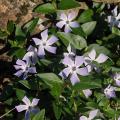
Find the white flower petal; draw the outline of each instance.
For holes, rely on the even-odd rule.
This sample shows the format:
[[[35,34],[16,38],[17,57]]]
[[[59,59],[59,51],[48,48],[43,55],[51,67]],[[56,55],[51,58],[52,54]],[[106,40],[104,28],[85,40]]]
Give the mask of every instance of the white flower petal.
[[[51,45],[58,41],[58,38],[57,37],[52,35],[48,40],[47,43],[47,45]]]
[[[60,18],[61,20],[66,21],[67,21],[67,15],[65,13],[61,13]]]
[[[77,15],[76,12],[72,11],[72,12],[68,14],[68,20],[71,21],[75,19]]]
[[[73,22],[71,22],[69,23],[70,27],[75,28],[79,27],[79,23],[75,21]]]
[[[81,120],[88,120],[88,119],[86,116],[82,116],[78,119]]]
[[[28,106],[26,105],[19,105],[14,107],[16,108],[18,112],[21,112],[28,109]]]
[[[66,32],[64,33],[68,33],[72,31],[72,30],[68,24],[66,24],[65,27],[64,31]]]
[[[30,100],[25,96],[22,100],[27,106],[30,106],[31,104]]]
[[[32,38],[36,45],[40,45],[41,44],[41,40],[37,38]]]
[[[59,28],[61,28],[67,23],[64,21],[59,21],[61,22],[57,22],[56,26]]]
[[[31,104],[33,107],[37,105],[39,101],[40,100],[35,98],[32,100],[32,104]]]
[[[84,57],[82,56],[76,56],[75,59],[75,65],[76,67],[80,67],[84,62]]]
[[[104,54],[102,52],[96,59],[95,61],[99,63],[104,63],[108,58],[109,57]]]
[[[86,98],[87,98],[92,95],[92,91],[89,89],[85,89],[87,90],[83,90],[83,92]]]
[[[80,81],[76,73],[73,73],[70,78],[70,80],[72,84],[73,85],[74,85],[79,82],[80,82]]]
[[[42,39],[43,41],[47,41],[48,37],[48,29],[44,30],[41,34]]]
[[[96,51],[94,49],[87,55],[92,59],[90,60],[95,60],[96,55]]]
[[[95,118],[97,116],[98,110],[98,109],[94,110],[89,113],[89,119],[91,119],[91,120]]]

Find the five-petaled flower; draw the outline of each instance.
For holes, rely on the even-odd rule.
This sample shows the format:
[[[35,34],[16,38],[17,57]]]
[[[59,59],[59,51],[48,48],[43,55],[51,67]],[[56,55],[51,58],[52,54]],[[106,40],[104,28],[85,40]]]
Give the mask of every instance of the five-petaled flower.
[[[110,27],[111,29],[114,25],[115,26],[119,28],[120,28],[120,13],[118,13],[117,9],[118,11],[118,7],[117,5],[114,9],[113,11],[112,9],[112,13],[113,15],[112,16],[108,16],[108,23],[110,23]]]
[[[97,116],[98,110],[99,109],[97,109],[90,111],[89,116],[90,117],[82,116],[78,119],[80,120],[92,120]]]
[[[34,73],[32,74],[36,73],[36,68],[34,67],[30,67],[30,65],[29,61],[26,61],[18,59],[16,62],[16,65],[14,65],[15,69],[18,70],[14,75],[19,76],[17,77],[21,77],[21,75],[23,79],[26,79],[27,78],[27,74],[30,73]]]
[[[115,98],[116,96],[115,91],[116,89],[117,88],[110,85],[108,85],[107,88],[104,89],[104,93],[107,98]]]
[[[39,109],[34,107],[38,106],[37,105],[39,101],[39,99],[33,98],[32,102],[25,96],[22,100],[25,104],[24,105],[20,105],[16,106],[15,107],[18,112],[22,112],[22,111],[26,110],[25,115],[25,120],[30,120],[30,112],[34,113],[35,115],[38,111],[39,113]]]
[[[120,86],[120,73],[116,73],[113,75],[113,79],[115,80],[117,86]]]
[[[96,52],[93,48],[93,50],[90,51],[92,52],[89,52],[87,57],[85,57],[85,64],[87,67],[89,72],[93,71],[91,70],[93,69],[97,70],[97,68],[95,64],[93,63],[94,61],[98,63],[104,63],[108,58],[109,57],[102,53],[100,54],[99,55],[96,59]]]
[[[37,48],[34,47],[30,45],[28,49],[27,50],[28,52],[24,55],[23,60],[25,60],[31,63],[32,64],[36,64],[37,60],[38,60],[37,53]]]
[[[64,29],[65,33],[68,33],[72,31],[71,27],[72,28],[76,28],[79,27],[79,23],[76,21],[73,20],[77,17],[77,16],[76,12],[73,11],[69,13],[64,14],[66,13],[61,13],[60,17],[60,21],[58,22],[57,22],[56,26],[61,29],[61,27],[62,29],[64,25],[65,27]]]
[[[66,68],[62,70],[59,74],[63,79],[67,78],[70,74],[70,78],[72,85],[73,85],[79,82],[80,81],[78,75],[77,74],[84,76],[88,75],[88,71],[86,67],[84,67],[80,68],[81,64],[82,66],[84,62],[84,57],[82,56],[76,56],[74,60],[70,59],[72,58],[66,57],[62,60],[62,62],[66,67]]]
[[[56,47],[50,46],[52,45],[59,40],[58,39],[58,38],[53,35],[49,38],[48,33],[48,29],[47,29],[41,33],[41,39],[35,38],[33,38],[33,40],[38,47],[38,55],[41,59],[42,58],[45,56],[45,50],[46,50],[51,53],[56,54]]]

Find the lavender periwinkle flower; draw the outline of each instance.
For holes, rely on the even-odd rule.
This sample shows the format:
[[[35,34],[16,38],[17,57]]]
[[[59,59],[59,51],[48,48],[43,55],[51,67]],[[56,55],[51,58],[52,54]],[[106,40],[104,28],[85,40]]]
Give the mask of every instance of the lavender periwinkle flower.
[[[88,89],[84,89],[86,90],[83,90],[83,92],[86,98],[90,97],[92,94],[92,90]]]
[[[70,74],[70,78],[72,85],[76,84],[76,83],[80,82],[79,78],[77,74],[84,76],[88,75],[88,71],[86,67],[84,67],[80,68],[81,64],[82,66],[84,62],[84,57],[82,56],[76,56],[74,60],[70,59],[72,58],[66,57],[62,60],[62,62],[66,67],[66,68],[62,70],[59,74],[63,79],[67,78]]]
[[[107,20],[109,24],[110,22],[110,27],[111,29],[114,25],[115,26],[119,28],[120,28],[120,13],[118,13],[118,7],[117,5],[114,9],[113,11],[112,9],[112,15],[107,17],[109,18]]]
[[[99,109],[97,109],[90,111],[89,116],[90,117],[82,116],[78,119],[80,120],[92,120],[97,116],[98,110]]]
[[[28,52],[24,55],[23,60],[25,60],[29,62],[34,65],[34,63],[35,65],[38,59],[37,52],[37,48],[36,48],[31,45],[30,45],[27,50]]]
[[[111,98],[115,98],[116,96],[115,91],[116,89],[117,88],[110,85],[109,85],[104,89],[104,93],[106,97],[110,99]]]
[[[37,108],[36,107],[39,101],[39,99],[33,98],[32,102],[25,96],[22,100],[25,104],[24,105],[20,105],[16,106],[15,107],[18,112],[22,112],[22,111],[26,110],[25,115],[25,120],[30,120],[30,114],[31,112],[35,114],[39,112],[39,109]]]
[[[115,73],[113,76],[114,81],[115,81],[117,86],[120,86],[120,73]]]
[[[14,75],[19,76],[17,77],[21,77],[21,75],[23,79],[26,79],[27,78],[27,74],[30,73],[34,74],[35,72],[36,74],[36,68],[35,67],[31,67],[30,64],[30,62],[28,61],[26,61],[18,59],[16,62],[16,65],[14,65],[15,69],[18,70]]]
[[[104,54],[103,53],[99,54],[97,58],[96,56],[97,56],[96,54],[96,53],[95,49],[92,49],[88,54],[87,58],[86,56],[85,58],[85,62],[84,62],[87,67],[89,72],[91,72],[93,68],[94,69],[97,71],[99,71],[99,70],[93,62],[96,61],[94,62],[100,63],[104,63],[108,58],[109,57]]]
[[[74,20],[77,16],[76,12],[74,11],[69,12],[71,13],[61,13],[60,17],[59,15],[60,20],[61,21],[57,22],[56,26],[61,29],[62,27],[63,29],[63,25],[65,27],[64,30],[65,33],[68,33],[72,31],[71,27],[72,28],[76,28],[79,27],[79,23],[78,22]]]
[[[42,58],[45,56],[45,50],[51,53],[56,54],[56,50],[57,48],[52,46],[54,43],[58,41],[58,38],[53,35],[50,37],[48,35],[48,29],[44,30],[41,34],[41,39],[35,38],[33,38],[33,40],[38,47],[38,55],[41,59]]]

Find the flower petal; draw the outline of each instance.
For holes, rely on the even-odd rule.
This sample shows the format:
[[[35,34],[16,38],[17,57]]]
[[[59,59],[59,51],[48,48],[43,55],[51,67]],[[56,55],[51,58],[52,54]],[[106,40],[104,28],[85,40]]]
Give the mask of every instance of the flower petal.
[[[14,107],[16,108],[18,112],[21,112],[28,109],[28,106],[26,105],[19,105]]]
[[[30,67],[28,70],[29,73],[38,73],[36,71],[36,67]]]
[[[18,59],[16,62],[17,65],[25,66],[27,64],[22,60]]]
[[[27,106],[30,106],[31,104],[30,100],[25,96],[22,100]]]
[[[87,98],[92,95],[92,91],[90,89],[87,89],[83,90],[83,92],[86,98]]]
[[[64,33],[68,33],[72,31],[72,30],[68,24],[66,24],[65,27],[64,31],[66,32]]]
[[[47,41],[48,37],[48,29],[44,30],[41,34],[42,39],[43,41]]]
[[[64,79],[67,78],[70,73],[70,68],[68,67],[64,69],[58,74]]]
[[[17,65],[14,65],[14,68],[17,70],[21,69],[21,66]]]
[[[89,119],[93,119],[97,116],[98,110],[98,109],[94,110],[89,113]]]
[[[67,21],[67,15],[65,13],[61,13],[60,18],[61,20],[66,21]]]
[[[76,56],[75,59],[75,65],[76,67],[80,67],[84,62],[84,57],[82,56]]]
[[[79,68],[75,71],[80,75],[85,76],[89,75],[89,73],[87,67],[82,67],[84,68]]]
[[[31,110],[30,111],[35,114],[36,114],[41,110],[38,108],[31,108]]]
[[[97,61],[99,63],[104,63],[108,58],[108,56],[107,56],[102,53],[97,57],[98,58],[94,61]]]
[[[45,56],[45,52],[43,47],[41,46],[39,46],[38,51],[38,55],[41,59],[42,58]]]
[[[72,85],[74,85],[79,82],[80,82],[80,81],[76,73],[73,73],[70,78]]]
[[[58,38],[52,35],[48,40],[47,43],[49,45],[51,45],[58,41]]]
[[[79,23],[75,21],[73,22],[71,22],[69,23],[70,27],[75,28],[79,27]]]
[[[68,57],[65,57],[62,61],[63,64],[66,65],[70,66],[74,66],[74,61],[71,61],[73,60]]]
[[[20,77],[21,75],[22,77],[23,72],[24,71],[20,70],[18,71],[13,75]]]
[[[32,38],[36,45],[40,45],[41,44],[41,40],[37,38]]]
[[[87,55],[92,59],[90,60],[95,60],[96,55],[96,51],[94,49]]]
[[[59,21],[61,22],[57,22],[56,26],[59,28],[61,28],[67,23],[64,21]]]
[[[78,119],[81,120],[88,120],[88,119],[86,116],[82,116]]]
[[[51,53],[56,54],[56,50],[57,48],[56,47],[48,46],[44,48],[46,49],[46,50]]]
[[[117,86],[120,86],[120,80],[115,80]]]
[[[33,107],[37,105],[39,101],[40,100],[35,98],[32,100],[32,104],[31,104]]]
[[[25,113],[25,120],[30,120],[30,111],[28,109]]]
[[[68,20],[71,21],[75,19],[77,15],[75,11],[74,13],[72,10],[72,12],[68,14]]]

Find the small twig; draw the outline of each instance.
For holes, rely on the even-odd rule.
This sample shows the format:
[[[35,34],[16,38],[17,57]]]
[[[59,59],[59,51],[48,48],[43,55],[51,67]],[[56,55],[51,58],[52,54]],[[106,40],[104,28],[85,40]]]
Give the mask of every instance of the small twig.
[[[0,120],[2,118],[14,110],[16,108],[14,108],[12,109],[6,113],[1,116],[0,115]]]

